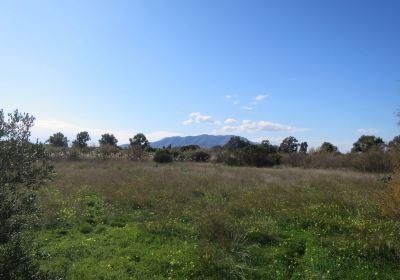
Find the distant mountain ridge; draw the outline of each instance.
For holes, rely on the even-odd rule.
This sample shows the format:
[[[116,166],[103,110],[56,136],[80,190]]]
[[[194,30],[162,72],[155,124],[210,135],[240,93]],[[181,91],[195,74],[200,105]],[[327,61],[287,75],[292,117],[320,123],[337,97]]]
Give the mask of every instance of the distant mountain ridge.
[[[197,145],[203,148],[211,148],[218,145],[222,146],[226,144],[230,139],[233,135],[213,135],[203,134],[196,136],[183,136],[185,137],[179,136],[167,137],[155,142],[150,143],[151,147],[156,148],[168,147],[170,144],[172,148],[173,147],[180,147],[190,145]],[[247,140],[246,138],[241,137],[242,139]]]

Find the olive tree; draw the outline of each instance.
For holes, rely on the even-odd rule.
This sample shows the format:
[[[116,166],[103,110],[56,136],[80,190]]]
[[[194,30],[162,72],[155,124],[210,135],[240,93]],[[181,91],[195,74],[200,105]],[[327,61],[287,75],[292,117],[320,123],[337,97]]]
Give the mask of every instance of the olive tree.
[[[321,146],[319,147],[318,152],[323,153],[337,153],[338,151],[338,147],[333,145],[332,143],[328,142],[323,142]]]
[[[129,144],[130,149],[129,158],[133,160],[140,160],[146,158],[147,154],[146,150],[147,151],[149,150],[150,146],[149,142],[143,133],[137,133],[133,138],[129,138],[130,146]]]
[[[130,145],[133,149],[133,147],[137,147],[143,149],[147,149],[149,146],[149,142],[143,133],[137,133],[133,138],[129,138]]]
[[[67,147],[68,145],[68,141],[67,137],[66,137],[62,134],[64,133],[58,132],[49,137],[49,138],[47,141],[49,144],[55,147]]]
[[[362,135],[353,145],[353,147],[351,151],[357,153],[364,153],[374,148],[376,149],[380,149],[384,147],[384,142],[382,138],[371,135]]]
[[[306,154],[308,150],[308,143],[306,142],[302,142],[301,144],[300,142],[299,149],[299,153]]]
[[[80,148],[86,148],[88,146],[87,143],[87,142],[91,140],[91,139],[88,132],[87,131],[83,131],[83,132],[78,133],[75,140],[74,139],[73,144],[72,142],[73,147]]]
[[[102,135],[99,141],[100,146],[101,145],[105,145],[116,146],[118,142],[118,141],[114,135],[112,134],[106,133]]]
[[[22,114],[17,110],[12,113],[9,113],[6,119],[2,110],[0,110],[0,279],[37,279],[38,275],[31,259],[28,247],[24,246],[24,238],[21,237],[21,231],[32,226],[36,216],[36,192],[49,176],[52,170],[44,145],[30,142],[30,130],[34,123],[34,117],[26,113]]]
[[[295,137],[291,136],[286,138],[282,141],[282,142],[279,147],[279,151],[283,153],[294,153],[298,151],[299,145],[298,141]]]

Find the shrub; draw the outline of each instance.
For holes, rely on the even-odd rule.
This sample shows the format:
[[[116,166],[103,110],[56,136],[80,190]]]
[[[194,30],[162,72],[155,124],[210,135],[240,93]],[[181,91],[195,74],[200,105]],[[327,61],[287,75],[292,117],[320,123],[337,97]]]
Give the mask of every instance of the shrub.
[[[79,229],[80,232],[84,234],[88,234],[92,232],[93,231],[93,227],[90,224],[86,223],[82,225],[81,225]]]
[[[200,162],[205,162],[209,160],[210,156],[207,152],[203,151],[198,151],[194,153],[193,153],[190,158],[195,161]]]
[[[169,151],[165,149],[161,150],[157,150],[155,154],[153,160],[158,163],[167,163],[172,162],[173,157]]]
[[[105,159],[110,156],[117,153],[119,150],[120,149],[116,146],[114,145],[104,144],[100,146],[98,150],[99,151],[102,158]]]
[[[68,145],[68,141],[67,137],[66,137],[60,132],[54,134],[46,141],[51,145],[55,147],[67,147]]]
[[[116,146],[118,142],[118,141],[114,135],[112,134],[107,133],[102,135],[101,136],[101,140],[100,138],[99,143],[101,146],[104,145]]]
[[[76,140],[73,141],[72,146],[78,148],[86,148],[87,146],[87,142],[91,139],[87,131],[83,131],[83,132],[78,133],[76,137]]]
[[[28,114],[21,114],[17,110],[11,114],[8,114],[8,120],[4,120],[4,115],[2,110],[0,110],[0,149],[1,153],[0,160],[0,279],[37,279],[37,271],[33,263],[30,250],[21,234],[22,230],[32,227],[36,212],[36,191],[50,175],[52,167],[49,163],[49,159],[44,146],[38,143],[34,144],[29,142],[30,134],[30,128],[33,126],[34,118]]]
[[[68,160],[70,160],[75,161],[80,159],[80,153],[79,149],[75,148],[71,148],[68,153],[67,156]]]
[[[128,158],[131,160],[144,160],[148,157],[148,153],[146,150],[148,149],[145,149],[137,145],[133,146],[130,146],[128,152]]]
[[[272,166],[280,163],[280,157],[279,155],[275,153],[271,153],[268,149],[269,148],[259,145],[251,145],[244,148],[242,158],[243,156],[244,163],[251,166],[261,167],[266,166]]]
[[[382,191],[378,193],[380,200],[380,207],[383,213],[384,214],[395,219],[396,219],[400,220],[400,179],[397,174],[392,181],[392,177],[390,177],[390,180],[387,180],[387,183],[390,183],[387,188]]]
[[[147,139],[143,133],[137,133],[133,138],[129,138],[130,146],[132,148],[134,147],[142,149],[147,149],[150,145]]]

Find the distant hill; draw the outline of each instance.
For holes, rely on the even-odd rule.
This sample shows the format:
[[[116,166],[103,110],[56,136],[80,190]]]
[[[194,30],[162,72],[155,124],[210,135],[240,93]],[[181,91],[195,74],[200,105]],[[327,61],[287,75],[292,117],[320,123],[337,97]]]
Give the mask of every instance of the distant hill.
[[[179,147],[189,145],[197,145],[203,148],[210,148],[218,145],[222,145],[226,144],[233,135],[214,135],[202,134],[204,135],[192,136],[187,136],[183,137],[179,136],[168,137],[155,142],[150,143],[151,147],[156,148],[168,147],[170,145],[173,147]],[[245,141],[247,139],[242,137]]]

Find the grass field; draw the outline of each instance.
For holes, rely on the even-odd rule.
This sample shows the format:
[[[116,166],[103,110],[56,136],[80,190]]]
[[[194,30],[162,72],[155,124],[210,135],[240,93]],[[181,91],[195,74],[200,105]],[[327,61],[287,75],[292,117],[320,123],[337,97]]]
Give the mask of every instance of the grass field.
[[[149,162],[99,161],[65,162],[55,162],[56,177],[40,192],[41,226],[36,228],[34,234],[34,247],[42,269],[58,279],[344,279],[400,279],[400,223],[383,216],[379,210],[376,193],[385,188],[385,184],[378,180],[379,176],[345,171],[289,169],[239,168],[210,164],[178,163],[159,165]]]

